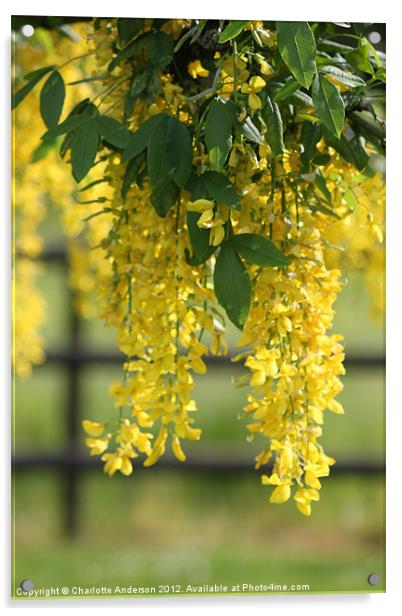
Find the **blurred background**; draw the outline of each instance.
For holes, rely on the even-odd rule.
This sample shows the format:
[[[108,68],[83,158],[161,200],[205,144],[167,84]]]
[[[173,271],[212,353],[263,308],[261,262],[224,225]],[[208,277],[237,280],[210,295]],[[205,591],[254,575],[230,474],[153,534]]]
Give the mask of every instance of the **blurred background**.
[[[65,241],[57,207],[49,201],[38,230],[45,239],[37,284],[47,303],[47,320],[43,330],[47,360],[27,379],[16,379],[14,401],[14,588],[24,579],[32,579],[36,586],[90,585],[227,584],[310,584],[310,591],[368,591],[384,589],[384,410],[384,324],[370,317],[370,296],[361,274],[345,274],[346,285],[337,302],[334,330],[344,335],[347,354],[347,371],[340,400],[346,409],[345,417],[327,413],[322,442],[327,453],[338,460],[328,480],[324,478],[320,504],[315,504],[311,518],[303,517],[290,502],[280,507],[268,504],[268,491],[260,485],[260,472],[253,471],[253,458],[259,449],[259,442],[248,443],[241,413],[248,389],[235,389],[232,378],[241,374],[239,364],[210,363],[207,375],[197,378],[195,395],[199,408],[196,424],[204,431],[200,442],[187,444],[188,462],[182,465],[169,458],[146,470],[137,464],[131,477],[103,475],[99,461],[90,458],[84,446],[80,422],[83,417],[106,422],[115,412],[108,390],[111,381],[121,376],[121,357],[117,354],[112,333],[95,320],[82,320],[75,315],[69,287]],[[370,573],[379,573],[379,585],[371,588],[367,580]],[[233,331],[228,338],[233,343],[237,334]]]

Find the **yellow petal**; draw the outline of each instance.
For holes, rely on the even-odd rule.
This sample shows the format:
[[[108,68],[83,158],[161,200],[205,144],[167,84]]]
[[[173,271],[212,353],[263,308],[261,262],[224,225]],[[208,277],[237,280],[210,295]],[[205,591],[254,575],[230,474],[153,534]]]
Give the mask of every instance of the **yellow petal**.
[[[252,92],[249,95],[248,99],[249,107],[254,111],[262,108],[262,103],[260,99],[256,93]]]
[[[262,77],[258,76],[253,76],[250,81],[250,84],[251,88],[254,92],[258,92],[262,90],[266,85],[265,81]]]
[[[105,423],[94,422],[89,420],[83,420],[82,422],[82,426],[84,430],[89,436],[94,437],[98,437],[102,434],[105,429],[107,424]]]
[[[202,212],[205,210],[212,209],[214,205],[214,202],[210,200],[204,199],[200,198],[202,199],[197,199],[196,201],[188,203],[187,208],[189,211],[193,211]]]
[[[214,217],[214,213],[212,209],[206,209],[201,215],[198,221],[197,220],[197,225],[200,229],[204,227],[208,228],[209,224],[213,218]]]
[[[173,453],[178,460],[182,462],[186,462],[186,457],[181,447],[180,441],[178,437],[175,435],[172,440],[172,449]]]
[[[285,502],[290,499],[291,493],[291,489],[290,485],[286,484],[284,485],[280,485],[275,488],[272,493],[269,499],[269,502],[275,504],[281,504]]]
[[[220,226],[214,227],[211,229],[210,234],[210,241],[209,243],[213,246],[218,246],[223,240],[225,236],[225,230],[224,228],[221,224]]]
[[[133,468],[132,464],[130,460],[127,456],[122,457],[122,462],[121,466],[120,471],[123,475],[129,476],[133,472]]]

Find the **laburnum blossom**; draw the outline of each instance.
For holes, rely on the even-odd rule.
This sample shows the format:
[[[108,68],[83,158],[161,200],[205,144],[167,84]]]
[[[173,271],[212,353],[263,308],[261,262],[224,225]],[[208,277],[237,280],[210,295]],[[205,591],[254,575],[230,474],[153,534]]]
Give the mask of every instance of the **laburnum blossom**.
[[[272,241],[289,259],[287,266],[265,267],[244,261],[251,283],[251,305],[237,344],[246,372],[241,379],[251,387],[243,410],[249,441],[258,436],[262,446],[254,461],[257,470],[263,469],[261,482],[269,491],[268,501],[273,504],[292,502],[300,512],[308,517],[335,460],[325,452],[320,442],[327,412],[342,414],[344,410],[337,397],[342,390],[344,352],[341,335],[333,332],[334,303],[342,287],[339,263],[328,259],[329,239],[346,227],[350,208],[349,185],[365,206],[364,233],[378,244],[381,240],[383,222],[365,198],[369,181],[380,196],[383,187],[377,177],[365,178],[330,148],[322,174],[332,198],[333,217],[312,207],[301,197],[312,181],[308,175],[300,176],[302,150],[296,141],[288,140],[283,154],[274,158],[267,142],[254,146],[241,137],[233,140],[227,160],[231,181],[242,203],[239,211],[211,198],[194,199],[185,189],[164,218],[158,216],[151,204],[151,187],[147,178],[129,188],[124,202],[120,196],[125,170],[113,162],[117,155],[106,155],[105,173],[111,193],[107,240],[102,243],[105,264],[97,275],[98,303],[103,320],[117,331],[117,343],[125,358],[122,377],[109,388],[115,401],[117,420],[106,423],[91,422],[84,424],[89,452],[102,458],[105,473],[130,475],[138,462],[149,468],[168,452],[181,462],[186,460],[185,441],[198,441],[202,434],[195,421],[194,374],[205,375],[207,354],[226,355],[228,348],[212,281],[215,255],[199,265],[192,266],[193,248],[189,239],[188,212],[197,212],[197,228],[209,231],[209,244],[220,250],[229,228],[231,234],[254,233]],[[219,61],[216,91],[219,96],[235,98],[242,103],[235,119],[243,123],[249,113],[262,109],[263,101],[260,95],[272,73],[264,52],[250,56],[230,52],[213,56]],[[139,100],[127,122],[133,131],[146,119],[163,111],[190,125],[194,119],[183,87],[170,72],[162,73],[160,93],[150,105]],[[124,115],[124,94],[129,85],[122,81],[123,86],[112,95],[110,115],[121,122]],[[199,175],[210,169],[208,154],[201,145],[194,142],[193,161]],[[262,23],[253,22],[247,26],[269,49],[277,44],[275,35],[265,30]],[[188,65],[189,74],[195,79],[207,76],[201,61],[196,60]],[[103,39],[98,30],[95,43],[99,50],[99,63],[107,63]],[[124,60],[119,67],[120,75],[132,75],[132,63]],[[118,37],[114,23],[108,38]],[[171,32],[180,32],[180,27],[167,26]],[[201,338],[206,332],[208,344]]]
[[[248,82],[243,84],[241,88],[241,92],[248,95],[248,105],[253,112],[262,108],[262,102],[258,94],[266,85],[266,81],[261,77],[255,74]]]
[[[205,69],[202,65],[201,60],[197,59],[191,62],[190,62],[187,68],[188,72],[193,79],[196,79],[200,77],[208,77],[209,73],[209,70]]]

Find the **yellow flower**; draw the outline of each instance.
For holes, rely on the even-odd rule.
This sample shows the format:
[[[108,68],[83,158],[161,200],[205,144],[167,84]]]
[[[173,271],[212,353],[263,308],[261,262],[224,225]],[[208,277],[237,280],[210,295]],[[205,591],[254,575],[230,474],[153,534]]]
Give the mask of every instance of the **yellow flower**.
[[[201,213],[201,216],[197,222],[197,225],[201,228],[213,218],[214,214],[213,209],[215,205],[214,201],[209,200],[205,199],[199,199],[193,202],[189,202],[187,205],[187,210]]]
[[[101,459],[105,462],[103,469],[105,473],[109,475],[109,476],[113,476],[116,472],[116,471],[121,469],[123,461],[122,457],[116,452],[112,453],[107,453],[103,455]]]
[[[198,59],[197,59],[192,62],[190,62],[187,69],[190,75],[193,79],[197,79],[199,77],[207,77],[209,74],[209,70],[205,69],[202,65],[200,60]]]
[[[107,423],[101,423],[88,420],[83,420],[82,422],[82,426],[84,430],[89,436],[94,437],[99,437],[104,431],[107,425]]]
[[[248,98],[248,104],[250,108],[254,111],[262,108],[262,102],[257,93],[261,91],[266,85],[265,81],[262,77],[258,76],[253,76],[249,81],[249,82],[242,85],[241,92],[249,95]]]
[[[303,488],[296,491],[294,498],[298,510],[302,513],[307,516],[311,516],[311,501],[318,501],[320,497],[319,493],[316,489],[310,488]]]
[[[108,448],[110,436],[108,435],[102,438],[85,438],[85,444],[90,450],[90,456],[101,455]]]
[[[178,460],[182,462],[186,462],[186,456],[182,450],[179,438],[175,435],[174,435],[172,439],[172,449],[173,453]]]
[[[291,493],[291,489],[289,484],[284,484],[276,487],[273,491],[270,497],[268,502],[276,504],[281,504],[285,502],[290,499]]]
[[[219,220],[216,225],[211,228],[210,234],[210,238],[209,242],[212,246],[216,246],[220,245],[223,240],[225,236],[224,222],[223,220]]]

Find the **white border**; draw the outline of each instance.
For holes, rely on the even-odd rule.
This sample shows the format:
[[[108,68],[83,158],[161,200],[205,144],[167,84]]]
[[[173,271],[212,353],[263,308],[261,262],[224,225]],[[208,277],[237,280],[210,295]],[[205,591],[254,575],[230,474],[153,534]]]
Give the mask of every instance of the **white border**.
[[[9,588],[9,553],[4,547],[9,545],[9,419],[9,290],[9,226],[10,178],[9,162],[1,165],[1,186],[5,188],[0,227],[2,254],[0,262],[1,282],[1,309],[0,324],[2,356],[2,374],[1,391],[4,402],[2,409],[3,430],[2,501],[2,557],[4,565],[0,581],[3,606],[17,610],[50,608],[56,610],[69,607],[75,611],[119,608],[151,613],[162,609],[167,614],[179,610],[194,611],[207,610],[213,612],[227,608],[232,612],[244,612],[244,608],[256,613],[274,610],[284,614],[297,611],[298,616],[325,612],[326,616],[344,611],[349,614],[374,614],[402,604],[399,591],[401,560],[401,517],[397,502],[401,500],[399,443],[402,433],[400,371],[402,343],[401,264],[401,248],[402,242],[400,169],[402,158],[401,103],[402,15],[396,4],[390,0],[357,2],[338,0],[331,5],[320,0],[301,2],[273,3],[266,0],[257,0],[235,4],[233,0],[204,0],[191,6],[188,2],[152,0],[139,4],[137,12],[132,9],[135,3],[117,1],[111,2],[88,0],[84,3],[73,0],[57,5],[49,0],[36,2],[4,0],[0,22],[3,56],[2,69],[4,76],[1,82],[0,94],[2,100],[1,126],[3,161],[9,160],[9,99],[10,14],[138,16],[298,20],[387,22],[388,83],[387,92],[387,235],[387,515],[387,594],[361,595],[333,595],[178,599],[104,600],[48,602],[30,602],[21,607],[7,600]]]

